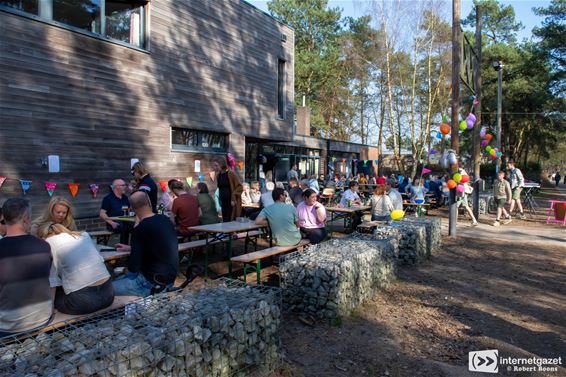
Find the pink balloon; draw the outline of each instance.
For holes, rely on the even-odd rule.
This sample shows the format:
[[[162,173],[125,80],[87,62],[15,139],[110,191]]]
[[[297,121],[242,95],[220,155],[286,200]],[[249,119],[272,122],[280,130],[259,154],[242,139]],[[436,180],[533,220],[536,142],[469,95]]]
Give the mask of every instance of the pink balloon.
[[[462,193],[466,190],[465,189],[464,185],[460,184],[458,184],[458,186],[456,188],[457,193]]]
[[[481,147],[486,147],[489,143],[489,141],[487,140],[482,140],[481,145],[483,146]]]

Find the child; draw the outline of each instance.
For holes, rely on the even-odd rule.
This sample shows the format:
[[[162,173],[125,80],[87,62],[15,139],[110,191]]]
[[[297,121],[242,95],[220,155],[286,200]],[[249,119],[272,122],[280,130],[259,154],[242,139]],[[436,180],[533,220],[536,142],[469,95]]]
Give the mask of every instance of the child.
[[[501,170],[498,174],[498,179],[494,183],[493,193],[497,208],[496,219],[492,226],[500,226],[500,219],[502,212],[505,216],[504,224],[507,224],[511,222],[511,218],[509,214],[504,207],[506,203],[511,204],[512,194],[511,188],[509,182],[505,178],[505,172]]]

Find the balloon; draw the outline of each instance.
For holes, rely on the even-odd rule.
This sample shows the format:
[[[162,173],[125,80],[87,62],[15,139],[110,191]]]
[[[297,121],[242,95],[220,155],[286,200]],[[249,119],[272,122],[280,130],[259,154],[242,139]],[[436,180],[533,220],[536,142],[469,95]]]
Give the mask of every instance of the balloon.
[[[486,140],[490,141],[492,139],[493,135],[489,134],[486,134],[485,137]]]
[[[436,135],[437,139],[441,139],[442,137],[442,135],[440,131],[438,131]]]
[[[497,153],[499,150],[497,147],[495,148],[493,148]]]
[[[448,120],[446,115],[443,115],[442,118],[442,123],[448,123]]]
[[[476,116],[472,113],[471,113],[467,116],[466,120],[468,123],[468,121],[472,123],[472,125],[474,125],[476,121]]]
[[[444,135],[446,135],[450,133],[450,126],[448,124],[444,123],[443,122],[440,126],[440,132]]]
[[[489,141],[487,140],[482,140],[481,145],[483,146],[481,147],[486,147],[489,143]]]
[[[430,149],[429,152],[430,155],[433,155],[437,153],[434,149]]]
[[[491,155],[492,159],[496,159],[497,158],[496,154],[493,154]]]
[[[466,120],[467,129],[472,129],[474,126],[474,122],[469,121],[471,120]]]
[[[462,120],[459,124],[459,128],[462,132],[463,131],[467,129],[467,125],[465,120]]]
[[[500,151],[496,152],[496,157],[501,157],[502,156],[502,152],[498,152]]]
[[[462,175],[460,173],[456,173],[453,175],[453,179],[456,183],[460,183],[461,179],[462,179]]]
[[[460,184],[458,185],[457,185],[456,189],[457,193],[462,193],[466,190],[465,189],[464,185]]]
[[[470,179],[468,175],[462,175],[461,180],[460,178],[460,183],[465,183],[469,182]]]
[[[491,149],[490,152],[491,155],[496,155],[497,152],[493,149]]]
[[[482,129],[480,132],[480,136],[482,139],[486,136],[486,132],[485,129]]]
[[[492,148],[492,147],[488,145],[485,149],[487,152],[491,152]]]
[[[451,189],[455,188],[457,185],[457,183],[453,180],[448,180],[447,183],[448,188]]]
[[[399,220],[404,217],[405,212],[402,210],[395,210],[390,213],[391,220]]]

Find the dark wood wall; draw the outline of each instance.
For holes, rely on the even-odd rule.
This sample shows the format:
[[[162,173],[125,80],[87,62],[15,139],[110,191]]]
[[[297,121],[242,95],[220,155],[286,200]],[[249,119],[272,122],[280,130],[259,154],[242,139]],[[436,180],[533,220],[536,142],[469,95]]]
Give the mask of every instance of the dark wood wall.
[[[43,184],[47,180],[59,183],[55,193],[70,198],[67,182],[80,183],[79,195],[72,199],[78,218],[97,215],[102,197],[113,177],[129,178],[130,158],[137,158],[146,163],[156,181],[189,176],[198,182],[198,173],[194,173],[194,159],[200,159],[206,183],[211,183],[208,175],[214,155],[170,151],[170,126],[230,133],[229,148],[239,162],[245,158],[245,136],[292,141],[294,72],[293,53],[294,38],[292,30],[240,0],[191,1],[160,0],[150,2],[150,38],[147,53],[0,10],[0,175],[9,177],[0,190],[0,203],[9,197],[22,195],[18,178],[34,181],[27,197],[32,201],[35,217],[49,200]],[[286,59],[286,112],[283,120],[277,118],[277,59]],[[60,155],[61,173],[49,174],[39,161],[49,155]],[[100,185],[99,198],[93,199],[87,188],[91,182]],[[283,33],[288,41],[280,40]]]

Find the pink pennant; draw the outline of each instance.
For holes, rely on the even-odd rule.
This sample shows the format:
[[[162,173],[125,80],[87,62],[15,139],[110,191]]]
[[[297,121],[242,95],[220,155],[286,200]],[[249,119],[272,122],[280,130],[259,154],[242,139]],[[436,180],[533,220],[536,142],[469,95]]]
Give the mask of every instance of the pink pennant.
[[[7,178],[8,177],[0,176],[0,188],[1,188],[4,182]]]
[[[422,172],[422,174],[426,174],[431,172],[432,170],[429,169],[425,167],[423,167]]]
[[[46,189],[49,196],[52,197],[52,196],[54,192],[56,187],[56,183],[47,181],[44,183],[45,189]]]
[[[91,184],[90,183],[89,188],[94,199],[95,198],[96,198],[99,188],[100,187],[96,184]]]

